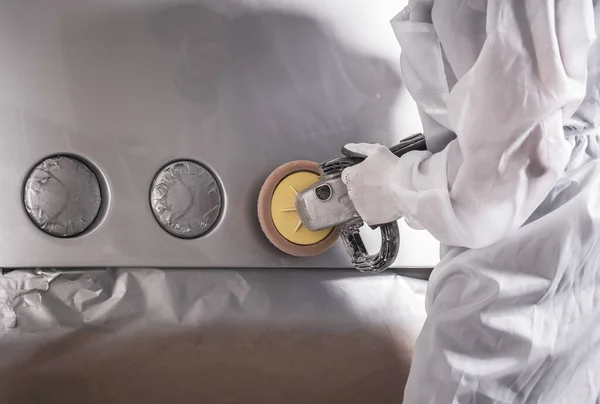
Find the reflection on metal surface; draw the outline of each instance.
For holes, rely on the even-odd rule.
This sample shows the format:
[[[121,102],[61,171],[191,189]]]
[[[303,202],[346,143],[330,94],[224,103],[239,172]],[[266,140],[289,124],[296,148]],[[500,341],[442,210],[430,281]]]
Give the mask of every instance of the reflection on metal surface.
[[[87,165],[79,160],[72,157],[62,156],[54,156],[46,159],[39,163],[31,172],[26,181],[24,191],[24,202],[27,213],[34,223],[42,230],[51,235],[59,237],[69,237],[81,234],[92,224],[98,215],[102,203],[101,188],[97,177]]]
[[[204,235],[213,227],[219,218],[222,208],[222,197],[220,189],[213,175],[201,165],[192,161],[176,161],[161,169],[154,179],[151,190],[151,207],[155,217],[161,226],[172,235],[183,238],[194,238]]]
[[[211,114],[218,109],[219,91],[218,87],[226,71],[229,58],[226,42],[226,23],[222,17],[206,8],[202,7],[197,4],[183,4],[171,6],[159,13],[152,21],[150,28],[153,35],[174,58],[177,67],[173,74],[173,81],[180,93],[186,100],[201,106],[207,115]]]
[[[288,161],[307,159],[320,162],[339,154],[340,148],[347,143],[365,142],[391,145],[421,127],[414,105],[398,74],[399,47],[388,22],[396,3],[381,7],[378,0],[304,0],[270,1],[211,0],[83,1],[49,0],[0,0],[0,88],[0,187],[4,195],[0,212],[0,267],[96,267],[343,268],[351,265],[341,242],[324,254],[301,260],[278,251],[262,235],[255,207],[260,187],[275,168]],[[44,236],[23,213],[23,178],[37,159],[57,152],[83,156],[93,162],[104,194],[99,216],[103,223],[87,235],[63,243]],[[166,233],[150,213],[150,188],[153,176],[163,164],[185,157],[202,163],[217,175],[225,206],[209,236],[185,242]],[[437,261],[437,244],[405,227],[400,265],[434,265]],[[375,250],[379,238],[372,237]]]

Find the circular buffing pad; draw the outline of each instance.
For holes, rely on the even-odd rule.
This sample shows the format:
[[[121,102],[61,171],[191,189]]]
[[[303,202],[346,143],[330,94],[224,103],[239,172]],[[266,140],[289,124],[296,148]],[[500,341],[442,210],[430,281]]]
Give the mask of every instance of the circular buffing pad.
[[[273,245],[285,253],[295,256],[304,257],[318,255],[329,249],[335,242],[339,235],[337,229],[327,229],[313,232],[303,226],[295,209],[295,200],[298,193],[319,180],[320,165],[310,161],[293,161],[283,165],[271,173],[265,182],[260,192],[258,200],[258,215],[262,230]]]

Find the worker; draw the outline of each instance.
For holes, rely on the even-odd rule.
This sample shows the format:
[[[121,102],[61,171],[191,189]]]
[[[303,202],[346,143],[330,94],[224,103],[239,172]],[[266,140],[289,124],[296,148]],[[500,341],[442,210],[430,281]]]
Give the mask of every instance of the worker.
[[[411,404],[515,403],[574,404],[600,403],[600,41],[595,42],[600,16],[599,0],[414,0],[391,22],[402,48],[401,65],[406,86],[417,103],[429,151],[414,151],[398,158],[381,145],[352,143],[346,148],[368,157],[363,163],[345,170],[342,176],[355,207],[367,224],[376,225],[404,217],[410,225],[429,230],[443,245],[441,261],[431,275],[426,296],[427,320],[416,342],[404,403]]]

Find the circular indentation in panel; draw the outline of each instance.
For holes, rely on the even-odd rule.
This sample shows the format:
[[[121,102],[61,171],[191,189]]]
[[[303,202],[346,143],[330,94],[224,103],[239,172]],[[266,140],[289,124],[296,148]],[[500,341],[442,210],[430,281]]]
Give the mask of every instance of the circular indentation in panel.
[[[193,161],[181,160],[169,164],[160,170],[155,177],[151,186],[150,199],[151,208],[156,219],[163,229],[177,237],[189,239],[199,237],[206,234],[216,223],[220,217],[223,205],[222,193],[216,179],[210,171],[200,164]]]
[[[30,172],[25,183],[23,196],[25,208],[33,223],[44,232],[57,237],[71,237],[79,235],[86,231],[93,223],[98,216],[102,203],[102,196],[101,187],[96,175],[88,165],[75,157],[62,155],[49,157],[37,164]]]

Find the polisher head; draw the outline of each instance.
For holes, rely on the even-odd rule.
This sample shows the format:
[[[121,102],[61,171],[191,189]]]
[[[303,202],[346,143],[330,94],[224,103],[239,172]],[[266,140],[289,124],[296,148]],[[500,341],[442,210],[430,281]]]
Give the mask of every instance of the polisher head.
[[[303,226],[296,210],[295,201],[298,193],[319,180],[320,172],[320,164],[310,161],[298,160],[284,164],[271,173],[263,185],[258,198],[258,217],[262,230],[271,243],[280,250],[292,256],[305,257],[321,254],[333,246],[340,234],[335,227],[318,231],[311,231]]]

